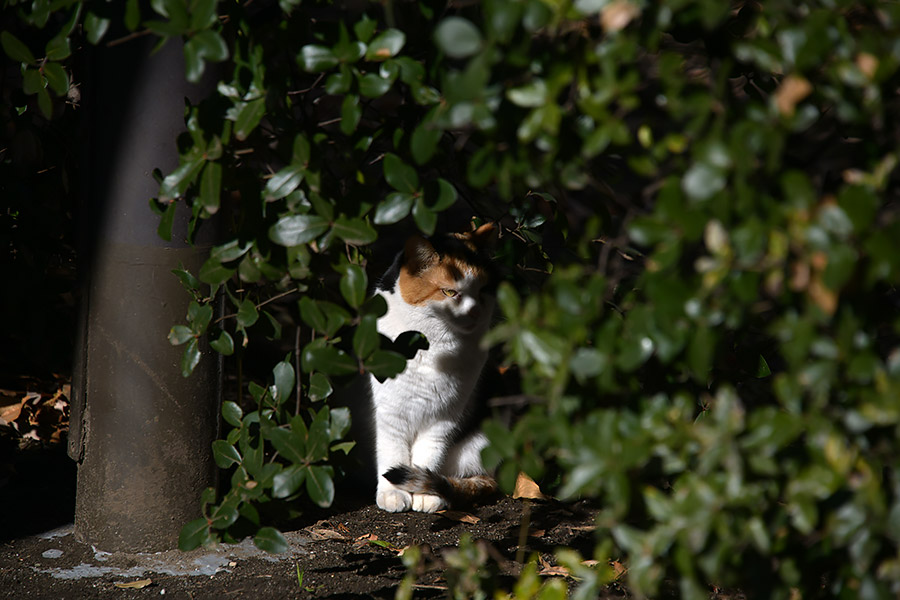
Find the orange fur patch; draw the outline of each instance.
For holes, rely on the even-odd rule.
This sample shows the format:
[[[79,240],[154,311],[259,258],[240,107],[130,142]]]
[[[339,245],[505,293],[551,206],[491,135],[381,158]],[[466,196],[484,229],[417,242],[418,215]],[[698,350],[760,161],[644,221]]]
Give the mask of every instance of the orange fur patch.
[[[401,267],[398,284],[401,295],[405,302],[412,305],[421,305],[431,301],[442,301],[450,299],[441,291],[445,289],[455,289],[459,281],[465,276],[484,277],[486,275],[481,268],[473,266],[454,256],[446,256],[415,273],[408,264]]]

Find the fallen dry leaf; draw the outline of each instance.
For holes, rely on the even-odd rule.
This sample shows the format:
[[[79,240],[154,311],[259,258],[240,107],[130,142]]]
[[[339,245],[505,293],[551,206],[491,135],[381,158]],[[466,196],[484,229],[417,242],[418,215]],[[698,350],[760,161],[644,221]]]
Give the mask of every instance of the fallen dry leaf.
[[[523,472],[519,472],[517,478],[512,498],[539,499],[545,499],[546,497],[541,491],[537,483]]]
[[[636,17],[640,15],[640,10],[638,6],[626,0],[614,0],[603,7],[601,14],[601,24],[604,30],[608,33],[616,32],[623,29]]]
[[[611,560],[609,563],[615,574],[617,580],[619,579],[627,573],[627,568],[620,562],[616,560]]]
[[[471,524],[475,524],[479,522],[480,518],[472,514],[460,511],[444,510],[436,513],[452,520]]]
[[[143,579],[124,583],[119,582],[114,584],[116,588],[125,589],[141,589],[148,586],[152,583],[151,579]]]
[[[813,88],[809,81],[801,76],[793,75],[789,75],[781,82],[774,95],[776,107],[781,115],[790,116],[794,114],[797,104],[805,98],[812,92]]]
[[[370,533],[371,534],[366,534],[359,536],[355,538],[353,544],[356,545],[363,545],[373,541],[379,541],[378,535]]]
[[[547,566],[542,566],[538,573],[541,576],[548,576],[569,577],[570,573],[566,567],[555,565],[545,565]]]
[[[312,528],[307,530],[314,540],[323,540],[328,539],[343,540],[347,537],[335,530],[322,528]]]
[[[22,404],[20,403],[10,405],[1,407],[0,408],[0,424],[7,424],[16,420],[22,412]]]
[[[863,52],[856,56],[856,62],[857,66],[869,80],[873,79],[876,73],[879,63],[878,58],[871,54]]]

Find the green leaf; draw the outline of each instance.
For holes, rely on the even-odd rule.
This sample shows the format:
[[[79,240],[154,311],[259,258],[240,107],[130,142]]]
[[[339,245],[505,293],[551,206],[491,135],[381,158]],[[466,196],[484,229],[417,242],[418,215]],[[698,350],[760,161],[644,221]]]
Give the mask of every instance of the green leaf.
[[[325,85],[325,92],[332,95],[337,95],[346,94],[350,89],[353,79],[353,78],[348,68],[346,73],[343,69],[341,71],[330,75],[326,80]]]
[[[366,59],[370,61],[379,61],[388,59],[398,54],[404,45],[406,40],[405,34],[401,31],[396,29],[388,29],[380,34],[373,40],[368,45],[366,52]]]
[[[304,366],[304,370],[308,372],[315,371],[320,371],[326,374],[335,375],[345,375],[357,373],[359,369],[357,362],[353,357],[338,349],[333,346],[329,345],[322,347],[311,347],[309,345],[303,350],[302,361]]]
[[[358,96],[350,94],[344,97],[342,104],[340,129],[346,135],[350,135],[355,132],[362,115],[362,109],[360,105]]]
[[[303,166],[293,163],[276,172],[268,181],[265,188],[265,197],[266,201],[274,201],[285,197],[295,190],[299,185],[303,179],[306,170]]]
[[[451,183],[440,177],[435,184],[427,186],[425,192],[425,202],[432,211],[439,212],[450,208],[456,201],[458,197],[456,189]]]
[[[288,215],[278,220],[269,230],[269,239],[277,244],[290,247],[308,243],[329,229],[329,222],[319,215]]]
[[[364,56],[366,51],[366,46],[363,42],[356,40],[351,40],[348,32],[343,22],[340,22],[339,29],[339,41],[332,47],[332,51],[338,60],[345,63],[354,63]]]
[[[327,328],[327,323],[325,314],[316,301],[306,295],[299,300],[298,305],[302,320],[311,328],[319,332],[323,332]]]
[[[180,345],[195,337],[195,335],[192,329],[183,325],[174,325],[171,329],[168,335],[168,339],[171,345]]]
[[[710,329],[705,327],[701,327],[696,330],[689,344],[688,351],[688,360],[689,366],[694,377],[699,383],[706,383],[709,376],[709,371],[715,351],[716,339],[714,332]]]
[[[279,404],[284,402],[293,392],[295,381],[295,375],[293,367],[287,361],[281,361],[273,368],[274,386],[274,390],[273,397]]]
[[[292,149],[292,157],[291,162],[302,167],[306,167],[308,165],[311,155],[311,147],[309,141],[305,135],[301,133],[295,137]]]
[[[373,315],[368,315],[362,318],[354,333],[353,340],[353,346],[356,356],[362,360],[368,358],[373,352],[379,348],[380,342],[380,335],[376,328],[377,318]]]
[[[50,61],[60,61],[68,58],[71,54],[71,43],[68,35],[62,31],[46,43],[45,50],[46,58]]]
[[[417,331],[405,331],[398,336],[390,345],[391,349],[407,359],[411,359],[421,350],[427,350],[429,347],[429,343],[424,335]]]
[[[391,87],[392,81],[374,73],[367,73],[359,79],[359,91],[362,96],[369,98],[377,98],[383,96]]]
[[[204,518],[199,518],[184,525],[180,531],[178,541],[178,546],[179,550],[187,552],[195,549],[203,545],[212,541],[207,520]]]
[[[380,381],[385,379],[394,377],[399,374],[405,369],[407,360],[404,356],[396,352],[387,350],[376,350],[364,363],[364,368]]]
[[[212,256],[205,261],[198,274],[200,280],[211,285],[219,285],[229,280],[235,274],[236,269],[224,266],[219,260]]]
[[[351,422],[351,413],[349,408],[345,407],[339,407],[335,408],[331,408],[329,412],[329,421],[328,432],[329,440],[333,442],[339,440],[344,437],[350,428]]]
[[[332,229],[333,233],[349,244],[360,246],[369,244],[373,242],[377,239],[377,232],[364,220],[360,218],[353,218],[339,217],[334,223]]]
[[[240,327],[250,327],[257,322],[259,315],[258,311],[254,303],[250,299],[246,299],[241,302],[237,312],[237,322]]]
[[[204,333],[212,318],[213,310],[212,306],[208,304],[200,304],[196,301],[192,301],[189,306],[188,311],[187,318],[191,325],[194,332],[200,334]]]
[[[198,339],[194,338],[190,340],[185,348],[180,365],[182,374],[184,377],[188,377],[199,363],[201,355],[199,348]]]
[[[272,527],[261,527],[258,531],[254,538],[254,544],[263,551],[274,554],[284,553],[290,550],[289,544],[280,531]]]
[[[545,81],[541,79],[535,79],[525,85],[507,90],[506,97],[514,104],[521,107],[534,108],[542,106],[548,102],[548,90]]]
[[[124,20],[125,25],[128,30],[132,32],[137,28],[140,23],[140,9],[139,0],[127,0],[126,5]]]
[[[222,407],[222,415],[225,421],[234,427],[241,427],[242,423],[243,413],[239,405],[232,401],[224,401]]]
[[[333,388],[329,379],[326,375],[317,372],[310,375],[308,394],[311,400],[314,402],[320,401],[330,396],[333,392]]]
[[[230,334],[226,331],[222,330],[218,338],[210,343],[211,348],[215,351],[225,356],[231,356],[234,352],[234,343]]]
[[[306,485],[307,491],[311,499],[318,505],[322,507],[327,507],[331,505],[334,497],[333,468],[325,466],[311,465],[306,480]]]
[[[207,162],[204,167],[200,177],[200,185],[199,200],[204,209],[210,214],[215,214],[219,210],[221,195],[222,165],[217,162]]]
[[[435,32],[435,41],[439,49],[452,58],[460,59],[469,57],[480,51],[483,45],[481,33],[478,28],[469,21],[461,17],[455,16],[450,16],[441,21]]]
[[[406,164],[396,155],[392,153],[387,153],[384,158],[383,163],[383,168],[385,179],[390,186],[399,191],[413,194],[418,191],[419,183],[418,174],[414,168]]]
[[[367,15],[363,14],[362,18],[354,23],[353,28],[356,36],[361,42],[368,43],[374,33],[377,26],[377,21],[368,17]]]
[[[273,480],[272,495],[276,498],[286,498],[295,494],[304,482],[308,471],[305,466],[297,465],[292,465],[274,476]]]
[[[414,128],[410,141],[410,148],[413,158],[418,165],[423,165],[429,161],[437,150],[437,146],[443,134],[441,130],[436,128],[433,124],[427,121],[422,121]]]
[[[266,112],[265,98],[261,97],[247,102],[242,102],[237,105],[234,112],[229,111],[229,117],[235,121],[234,132],[236,139],[243,141],[254,130],[259,123]]]
[[[189,41],[194,42],[203,58],[213,62],[221,62],[229,59],[229,52],[228,47],[221,35],[218,32],[208,29],[196,33]]]
[[[350,306],[357,308],[364,302],[366,296],[367,278],[365,271],[357,265],[350,265],[347,267],[345,272],[340,281],[339,287],[342,295]]]
[[[823,282],[831,289],[837,291],[843,287],[853,274],[857,266],[859,256],[856,250],[849,245],[841,244],[836,244],[829,249],[827,256],[827,262],[825,270],[823,274]]]
[[[35,58],[28,47],[15,36],[6,30],[0,33],[0,44],[8,56],[16,62],[31,64],[36,62]]]
[[[727,181],[724,171],[719,167],[703,162],[697,162],[688,169],[682,180],[682,189],[688,197],[694,200],[700,201],[708,199],[725,188]]]
[[[176,204],[174,201],[168,203],[157,228],[157,235],[162,239],[166,241],[171,241],[172,229],[174,222],[176,208]]]
[[[217,23],[217,8],[218,0],[193,0],[190,4],[190,28],[195,31],[210,28]]]
[[[319,72],[328,70],[338,65],[339,61],[331,49],[323,46],[315,45],[307,45],[302,48],[298,61],[301,68],[308,72]]]
[[[87,34],[87,39],[90,44],[95,45],[99,43],[105,35],[108,30],[111,23],[111,19],[102,17],[91,11],[87,11],[83,23],[84,30]]]
[[[432,235],[435,230],[437,222],[437,214],[425,205],[424,198],[418,197],[415,203],[412,211],[415,222],[421,231],[427,235]]]
[[[271,426],[263,429],[263,436],[268,439],[276,450],[289,461],[296,464],[301,464],[305,462],[306,454],[306,445],[305,440],[296,433],[286,429]]]
[[[383,200],[377,205],[374,217],[374,223],[378,225],[386,225],[395,223],[406,217],[409,213],[415,199],[414,195],[403,192],[392,192]]]
[[[570,360],[570,369],[580,383],[588,378],[597,376],[606,368],[609,361],[607,356],[603,353],[594,348],[579,348]]]
[[[159,194],[159,200],[164,201],[182,197],[187,189],[197,176],[205,164],[205,161],[201,158],[190,160],[182,164],[174,171],[165,177],[161,184]]]
[[[23,91],[25,94],[32,95],[38,93],[38,91],[44,88],[45,81],[39,70],[32,68],[23,70]]]
[[[37,90],[37,99],[39,108],[43,116],[48,120],[52,118],[53,110],[52,100],[51,99],[49,93],[45,87],[42,87]]]
[[[213,456],[217,465],[224,469],[228,468],[233,464],[240,464],[242,459],[236,448],[224,440],[215,440],[212,444]]]

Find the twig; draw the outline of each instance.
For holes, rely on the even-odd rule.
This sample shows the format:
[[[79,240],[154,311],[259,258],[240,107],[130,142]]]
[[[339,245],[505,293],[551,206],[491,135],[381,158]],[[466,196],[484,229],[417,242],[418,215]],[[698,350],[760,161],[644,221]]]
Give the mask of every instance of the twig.
[[[296,405],[296,409],[295,414],[300,414],[301,402],[301,380],[300,357],[300,337],[301,329],[299,325],[295,329],[294,352],[295,357]]]
[[[127,35],[117,39],[107,42],[106,46],[109,48],[117,46],[128,42],[141,37],[151,34],[153,32],[149,29],[143,29],[145,30],[133,32]]]
[[[295,293],[299,293],[299,290],[289,290],[276,295],[256,305],[255,306],[257,310],[270,303],[280,299],[284,297]],[[236,317],[238,313],[232,313],[234,314],[225,315],[213,321],[213,324],[216,324],[227,319]]]

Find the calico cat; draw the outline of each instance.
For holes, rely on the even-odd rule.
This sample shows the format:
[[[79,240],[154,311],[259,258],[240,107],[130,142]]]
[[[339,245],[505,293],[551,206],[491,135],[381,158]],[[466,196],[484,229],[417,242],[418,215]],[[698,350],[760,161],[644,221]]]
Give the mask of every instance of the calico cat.
[[[489,325],[494,304],[491,265],[483,250],[495,236],[493,224],[487,224],[467,233],[460,233],[426,239],[418,235],[411,237],[376,287],[385,299],[389,310],[378,322],[378,330],[391,339],[408,330],[423,332],[429,343],[428,349],[417,353],[399,376],[380,382],[370,376],[378,479],[376,497],[378,507],[391,512],[408,511],[432,512],[496,491],[496,484],[483,468],[479,454],[488,442],[483,434],[466,426],[472,411],[473,391],[487,357],[479,342]]]

